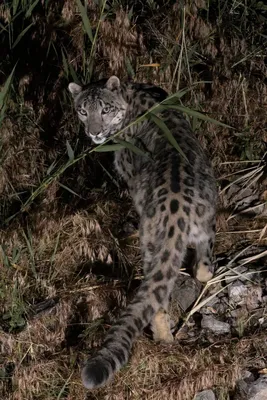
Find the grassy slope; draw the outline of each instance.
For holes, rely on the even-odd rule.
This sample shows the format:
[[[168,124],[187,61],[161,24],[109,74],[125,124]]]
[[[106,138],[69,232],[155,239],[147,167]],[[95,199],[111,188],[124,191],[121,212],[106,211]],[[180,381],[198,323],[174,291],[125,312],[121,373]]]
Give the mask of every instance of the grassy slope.
[[[232,169],[220,163],[240,159],[255,159],[262,155],[264,146],[266,103],[266,11],[262,3],[250,0],[246,2],[186,1],[184,7],[180,7],[173,1],[132,1],[88,2],[87,13],[75,0],[57,1],[12,0],[0,5],[1,39],[0,84],[4,84],[16,64],[6,97],[0,97],[1,136],[0,209],[2,223],[0,233],[1,252],[0,313],[2,330],[0,330],[2,390],[2,399],[84,399],[84,392],[80,382],[79,367],[91,347],[99,344],[104,333],[118,312],[116,307],[125,305],[127,293],[137,286],[141,277],[138,241],[135,234],[137,220],[123,183],[118,181],[112,166],[112,155],[92,153],[71,165],[68,158],[74,150],[74,161],[90,146],[79,128],[66,87],[69,81],[74,79],[83,82],[113,73],[123,78],[154,82],[173,92],[199,81],[212,82],[198,85],[184,98],[186,104],[234,127],[234,131],[193,119],[194,127],[200,130],[200,139],[212,158],[218,176]],[[252,352],[261,354],[265,350],[260,337],[252,340],[244,338],[236,347],[234,343],[218,344],[218,353],[211,348],[205,349],[176,346],[170,347],[158,346],[143,338],[136,346],[132,363],[119,374],[111,387],[88,395],[88,399],[160,398],[164,395],[177,399],[191,399],[196,389],[216,385],[222,397],[226,386],[232,387],[242,367],[249,366],[246,356]],[[225,235],[216,247],[227,249],[235,240]],[[38,313],[37,306],[51,310]],[[230,229],[220,220],[220,229]],[[53,299],[52,304],[41,303],[47,299]]]

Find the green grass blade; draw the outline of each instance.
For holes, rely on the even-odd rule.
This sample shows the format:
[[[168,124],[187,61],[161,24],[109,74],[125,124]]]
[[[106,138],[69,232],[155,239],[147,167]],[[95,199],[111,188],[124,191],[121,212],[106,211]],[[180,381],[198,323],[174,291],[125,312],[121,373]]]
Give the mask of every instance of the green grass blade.
[[[0,127],[2,122],[4,120],[6,108],[7,108],[6,103],[1,110],[0,113]]]
[[[11,73],[7,79],[0,93],[0,125],[4,118],[6,109],[7,107],[7,97],[12,81],[16,65],[15,65]]]
[[[128,76],[129,77],[132,79],[136,76],[135,75],[134,69],[129,58],[127,56],[125,59],[125,64]]]
[[[72,65],[73,64],[69,64],[69,68],[70,72],[72,78],[75,83],[80,84],[80,82],[76,73]]]
[[[26,18],[30,17],[32,13],[33,10],[36,6],[40,0],[35,0],[31,5],[27,11],[25,15]]]
[[[212,83],[211,81],[198,81],[191,85],[190,87],[182,89],[175,93],[169,96],[164,100],[160,103],[163,105],[166,105],[173,104],[173,100],[180,99],[195,88],[196,86],[201,84]]]
[[[68,79],[69,76],[69,69],[67,60],[64,53],[63,48],[61,51],[62,55],[63,67],[65,74]]]
[[[57,163],[57,162],[55,159],[50,166],[49,166],[47,170],[46,175],[50,175],[53,170],[55,167]]]
[[[198,119],[224,127],[232,129],[234,128],[230,126],[205,115],[200,112],[190,109],[186,107],[175,104],[171,105],[172,104],[165,104],[164,106],[169,109],[174,109],[181,112]]]
[[[68,156],[70,161],[73,161],[74,159],[74,152],[69,142],[68,141],[67,139],[66,143]]]
[[[16,15],[18,6],[20,2],[20,0],[13,0],[12,3],[13,12],[13,16],[14,16]]]
[[[9,268],[11,266],[9,260],[8,256],[7,255],[5,250],[5,246],[0,244],[0,249],[2,252],[2,258],[4,266]]]
[[[60,230],[57,236],[54,249],[52,255],[50,259],[50,262],[52,265],[55,260],[57,251],[59,245],[60,235],[61,237],[61,232]]]
[[[0,23],[0,29],[1,27],[0,35],[3,31],[8,32],[8,31],[7,27],[6,27]]]
[[[21,249],[17,247],[14,247],[12,250],[12,264],[16,264],[18,261],[21,255]]]
[[[82,4],[80,0],[76,0],[81,16],[84,28],[92,44],[93,40],[93,36],[90,22],[86,12],[86,9]]]
[[[17,65],[15,65],[11,73],[7,79],[0,93],[0,109],[4,106],[5,100],[11,84],[13,76],[16,66]]]
[[[28,250],[30,258],[30,263],[32,271],[32,272],[35,278],[37,278],[37,272],[35,266],[35,255],[34,250],[32,244],[32,236],[29,230],[28,231],[28,237],[26,234],[24,230],[22,230],[22,234],[25,240]]]
[[[121,140],[123,139],[116,138],[116,142],[117,140],[119,144],[120,144],[125,148],[127,148],[133,152],[139,155],[141,155],[146,157],[150,157],[148,152],[146,152],[142,150],[138,147],[132,143],[127,141]]]
[[[118,183],[114,177],[112,175],[104,166],[99,160],[98,163],[101,167],[105,173],[106,173],[109,178],[117,187],[118,188],[119,188],[119,184]]]
[[[85,74],[86,82],[90,82],[92,76],[95,58],[96,46],[98,35],[98,34],[100,27],[100,23],[104,20],[106,16],[104,13],[104,11],[106,7],[106,0],[103,0],[100,16],[95,32],[93,39],[91,42],[92,44],[89,57],[87,73]]]
[[[80,198],[82,197],[70,188],[63,184],[59,182],[59,185],[63,188],[68,191],[72,194]]]
[[[19,43],[22,38],[31,27],[34,23],[32,23],[27,27],[20,33],[15,41],[12,46],[12,48],[13,50],[18,43]]]
[[[124,148],[124,146],[120,144],[113,144],[109,145],[105,145],[99,146],[92,150],[95,152],[107,152],[120,150]]]
[[[169,129],[163,120],[157,116],[152,113],[149,116],[152,121],[160,128],[167,139],[174,148],[181,154],[184,159],[188,162],[188,160],[184,153],[180,147]]]
[[[66,398],[66,392],[65,394],[67,387],[68,389],[69,382],[74,372],[73,371],[65,382],[58,395],[56,400],[60,400],[61,399]]]

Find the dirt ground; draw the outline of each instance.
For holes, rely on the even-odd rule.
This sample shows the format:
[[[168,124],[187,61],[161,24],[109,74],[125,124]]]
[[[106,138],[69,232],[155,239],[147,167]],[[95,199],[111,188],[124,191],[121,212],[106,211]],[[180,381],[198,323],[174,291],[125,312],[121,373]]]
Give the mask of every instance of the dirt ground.
[[[267,363],[265,329],[267,296],[266,275],[266,166],[267,48],[266,44],[267,8],[263,2],[253,0],[239,1],[187,0],[183,1],[67,0],[52,1],[12,0],[0,4],[0,212],[1,219],[0,232],[0,391],[2,400],[106,399],[160,399],[191,400],[198,390],[213,388],[219,400],[233,399],[237,382],[244,370],[250,370],[257,376]],[[181,104],[228,126],[208,122],[194,114],[190,117],[193,128],[212,161],[220,190],[217,224],[216,256],[220,270],[206,289],[201,287],[191,305],[175,308],[176,342],[170,345],[160,345],[153,342],[148,330],[135,344],[130,362],[107,387],[93,392],[86,391],[81,384],[80,368],[94,347],[100,345],[107,330],[140,283],[142,272],[138,240],[138,221],[125,185],[114,172],[112,153],[95,153],[77,120],[67,88],[70,81],[83,83],[114,74],[123,79],[155,83],[171,93],[189,89],[181,99]],[[231,280],[255,297],[231,303],[228,275],[235,269]],[[219,333],[205,328],[201,319],[210,314],[229,325],[229,333]],[[242,251],[253,245],[253,253],[247,262]],[[243,261],[230,264],[235,257]],[[212,297],[221,300],[211,304]],[[215,306],[224,302],[228,307]]]

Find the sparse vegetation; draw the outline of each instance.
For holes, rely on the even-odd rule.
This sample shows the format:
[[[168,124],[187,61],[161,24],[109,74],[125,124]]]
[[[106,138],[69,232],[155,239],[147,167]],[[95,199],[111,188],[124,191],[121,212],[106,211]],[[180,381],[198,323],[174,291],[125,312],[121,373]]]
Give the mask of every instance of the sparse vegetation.
[[[0,5],[0,226],[0,393],[3,400],[85,399],[85,393],[80,380],[80,366],[93,347],[98,345],[120,309],[138,285],[142,277],[137,230],[138,222],[125,186],[118,179],[113,169],[111,151],[97,151],[85,137],[75,115],[67,88],[69,81],[83,83],[113,74],[125,78],[156,83],[172,94],[178,92],[179,106],[191,120],[193,127],[212,160],[223,193],[223,180],[231,178],[228,187],[233,187],[232,181],[242,175],[242,187],[261,181],[261,202],[265,205],[266,195],[264,183],[266,135],[267,9],[264,2],[253,0],[239,1],[187,0],[181,3],[170,0],[149,1],[115,0],[4,0]],[[109,387],[86,395],[88,399],[161,399],[167,396],[171,399],[191,400],[196,391],[206,387],[216,387],[218,398],[228,398],[243,368],[265,368],[266,343],[263,339],[264,328],[254,328],[250,318],[246,316],[238,322],[236,337],[183,342],[168,346],[160,346],[143,337],[136,345],[131,362]],[[244,241],[266,246],[266,222],[263,217],[242,219],[219,213],[216,254],[227,253]],[[219,289],[216,285],[225,278],[224,271],[210,286],[215,294]],[[182,315],[185,321],[199,310],[196,303],[190,314]],[[218,122],[209,124],[209,117]],[[264,308],[260,318],[267,316]]]

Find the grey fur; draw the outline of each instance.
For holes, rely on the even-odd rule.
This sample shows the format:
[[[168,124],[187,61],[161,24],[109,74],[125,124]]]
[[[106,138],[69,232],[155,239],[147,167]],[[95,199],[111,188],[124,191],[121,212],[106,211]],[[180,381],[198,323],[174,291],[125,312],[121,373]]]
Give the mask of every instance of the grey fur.
[[[148,151],[150,158],[135,153],[126,148],[115,152],[115,166],[119,174],[127,181],[136,209],[140,216],[140,242],[143,261],[144,279],[135,298],[122,313],[119,319],[109,331],[101,349],[94,356],[88,360],[83,370],[82,377],[84,385],[90,389],[102,386],[128,361],[133,342],[149,323],[153,324],[155,336],[167,341],[171,341],[171,336],[162,325],[169,319],[159,312],[167,311],[170,296],[188,244],[196,244],[197,256],[196,277],[203,282],[209,280],[213,274],[212,253],[215,236],[215,211],[217,194],[216,184],[210,164],[192,130],[182,115],[173,109],[162,112],[162,117],[189,161],[183,158],[164,137],[158,126],[152,121],[148,119],[137,125],[133,125],[121,134],[119,138],[132,141]],[[154,104],[165,99],[166,93],[161,89],[153,86],[135,83],[121,84],[117,77],[112,77],[105,81],[101,81],[82,89],[73,84],[69,85],[79,117],[84,124],[86,134],[97,144],[101,143],[129,124]]]

